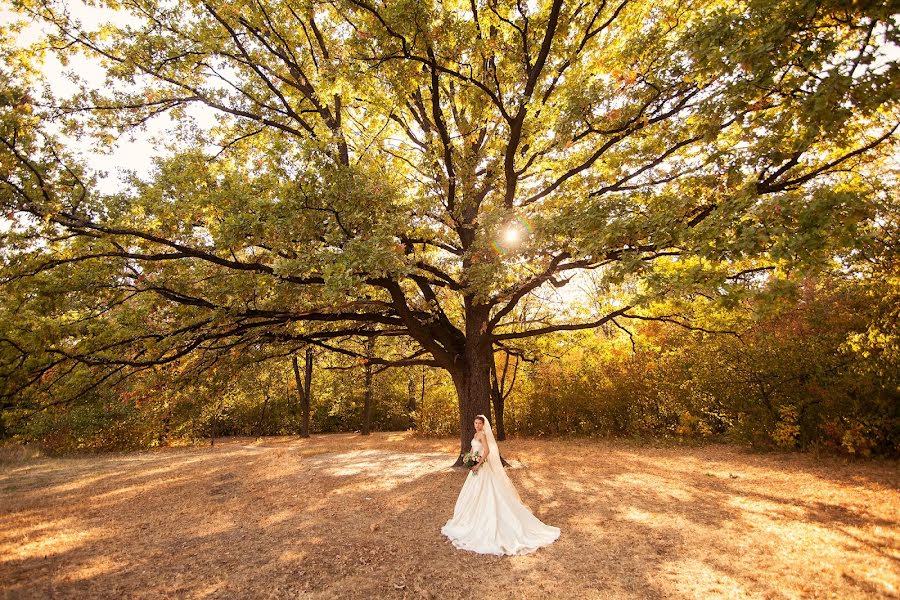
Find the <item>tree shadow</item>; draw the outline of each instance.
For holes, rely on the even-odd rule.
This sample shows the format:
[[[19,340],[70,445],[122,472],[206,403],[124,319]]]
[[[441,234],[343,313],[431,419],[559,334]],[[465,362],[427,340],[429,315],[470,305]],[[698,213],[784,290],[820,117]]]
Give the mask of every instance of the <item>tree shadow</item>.
[[[886,594],[897,578],[872,578],[872,565],[895,564],[897,520],[884,507],[827,501],[840,487],[828,481],[818,496],[799,498],[771,483],[793,477],[774,460],[744,464],[741,454],[518,440],[503,443],[521,467],[508,471],[526,503],[542,521],[562,528],[561,540],[530,555],[510,557],[485,556],[456,550],[439,532],[449,517],[466,473],[449,468],[456,449],[452,440],[416,440],[398,434],[351,435],[309,438],[235,439],[212,446],[96,459],[84,463],[50,462],[35,470],[0,471],[5,502],[0,507],[0,592],[14,598],[118,598],[123,597],[484,598],[557,597],[577,598],[774,597],[803,594],[788,577],[793,569],[813,581],[810,596],[833,588],[849,598]],[[815,583],[818,572],[812,562],[815,540],[794,542],[798,560],[786,554],[771,559],[774,550],[791,546],[776,537],[800,526],[853,544],[834,555],[861,565]],[[850,495],[860,490],[848,473],[833,473],[830,481],[843,481]],[[826,555],[824,567],[833,568],[835,559]],[[887,532],[885,537],[872,534],[878,527]],[[488,590],[472,582],[492,582]]]

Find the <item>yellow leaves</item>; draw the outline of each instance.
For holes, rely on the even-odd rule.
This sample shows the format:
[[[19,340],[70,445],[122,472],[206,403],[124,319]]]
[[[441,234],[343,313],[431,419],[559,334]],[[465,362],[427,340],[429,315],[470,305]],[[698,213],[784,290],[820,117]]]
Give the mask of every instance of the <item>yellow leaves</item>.
[[[235,4],[231,3],[227,3],[220,7],[219,10],[220,15],[226,16],[230,17],[234,19],[238,19],[241,15],[241,11],[239,7]]]
[[[677,15],[667,11],[663,18],[663,22],[666,27],[672,28],[677,26],[679,22]]]
[[[615,68],[610,72],[610,76],[615,80],[626,85],[632,85],[636,83],[638,77],[638,73],[631,69],[627,69]]]
[[[857,422],[846,429],[841,437],[841,444],[844,449],[851,454],[858,454],[864,456],[869,456],[874,445],[871,435],[871,429],[864,424]]]
[[[786,448],[791,448],[797,445],[800,429],[798,422],[800,414],[798,408],[792,405],[786,405],[779,408],[779,420],[772,435],[774,441],[780,446]]]
[[[678,424],[675,429],[676,434],[683,436],[706,436],[711,434],[712,432],[708,425],[699,418],[688,411],[682,411],[679,415],[678,420]]]
[[[748,108],[753,111],[757,111],[766,109],[772,107],[772,100],[769,98],[763,98],[752,103]]]
[[[14,105],[16,109],[20,114],[25,115],[31,115],[33,112],[33,107],[30,101],[21,100]]]
[[[95,36],[98,41],[108,41],[112,38],[119,33],[119,29],[111,24],[105,24],[98,28],[95,33]]]

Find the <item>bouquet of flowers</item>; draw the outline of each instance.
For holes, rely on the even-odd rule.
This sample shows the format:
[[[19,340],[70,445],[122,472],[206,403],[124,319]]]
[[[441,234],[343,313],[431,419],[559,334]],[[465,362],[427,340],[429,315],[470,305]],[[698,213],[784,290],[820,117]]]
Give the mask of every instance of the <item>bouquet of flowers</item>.
[[[463,457],[463,464],[468,468],[475,466],[478,462],[480,458],[480,453],[477,451],[468,451]]]

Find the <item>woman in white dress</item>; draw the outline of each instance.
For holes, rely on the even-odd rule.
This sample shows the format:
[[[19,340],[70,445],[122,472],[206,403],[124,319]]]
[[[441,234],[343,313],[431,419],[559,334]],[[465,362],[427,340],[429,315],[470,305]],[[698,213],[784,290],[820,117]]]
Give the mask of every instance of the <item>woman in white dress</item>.
[[[458,548],[483,554],[506,555],[526,554],[555,541],[560,536],[560,529],[543,523],[523,504],[513,484],[503,468],[498,449],[488,421],[483,415],[478,415],[475,420],[476,437],[472,440],[472,450],[480,453],[479,463],[472,467],[459,494],[452,517],[440,531]]]

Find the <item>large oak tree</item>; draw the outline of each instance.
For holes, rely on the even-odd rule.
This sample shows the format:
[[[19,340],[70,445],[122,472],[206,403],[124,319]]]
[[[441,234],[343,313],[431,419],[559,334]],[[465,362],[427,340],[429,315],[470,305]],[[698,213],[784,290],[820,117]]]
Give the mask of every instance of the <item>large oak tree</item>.
[[[473,436],[473,415],[490,412],[492,353],[530,337],[641,318],[681,321],[677,315],[648,313],[647,303],[662,295],[701,292],[715,297],[764,275],[833,260],[878,226],[880,197],[872,188],[867,164],[888,152],[898,123],[897,21],[887,1],[748,0],[647,1],[483,0],[435,2],[359,0],[101,1],[117,11],[113,24],[80,23],[63,1],[19,0],[16,6],[52,31],[44,48],[15,48],[7,35],[0,161],[0,198],[11,224],[3,234],[4,309],[2,354],[7,401],[39,389],[43,403],[68,401],[93,385],[200,352],[223,356],[249,346],[287,353],[310,343],[383,365],[427,365],[448,371],[458,392],[462,451]],[[104,146],[119,132],[150,123],[164,112],[177,124],[150,178],[129,177],[117,193],[103,195],[63,139]],[[523,299],[546,286],[562,287],[586,269],[609,287],[628,280],[634,293],[628,300],[576,318],[546,310],[523,322],[514,311]],[[105,68],[107,83],[58,100],[33,88],[41,76],[26,61],[40,51],[86,58]],[[368,357],[340,341],[352,337],[393,337],[410,352]],[[193,124],[193,104],[217,113],[218,126],[203,130]]]

